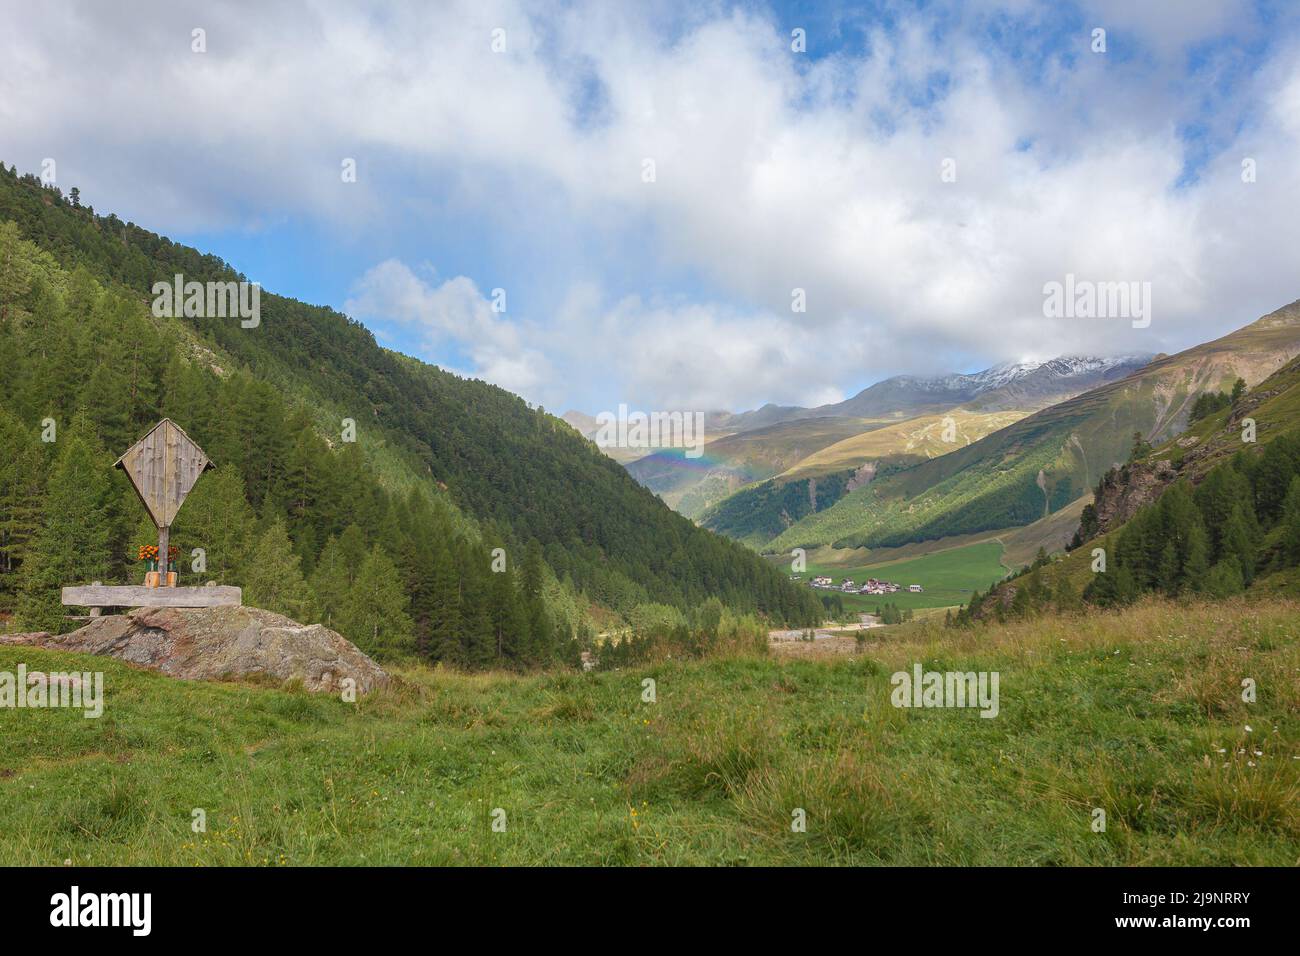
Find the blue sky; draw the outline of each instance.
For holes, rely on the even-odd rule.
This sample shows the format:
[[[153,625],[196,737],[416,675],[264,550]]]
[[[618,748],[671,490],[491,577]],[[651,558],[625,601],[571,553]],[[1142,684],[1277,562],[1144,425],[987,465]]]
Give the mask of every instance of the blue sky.
[[[395,4],[380,12],[306,3],[263,9],[200,4],[69,5],[41,12],[5,1],[5,19],[17,27],[0,40],[0,158],[28,171],[55,157],[61,187],[78,186],[92,205],[222,256],[270,290],[345,310],[364,321],[385,345],[500,384],[550,408],[735,408],[837,400],[890,373],[970,370],[1001,361],[1065,354],[1171,351],[1220,334],[1300,296],[1294,277],[1300,134],[1300,32],[1292,4],[1245,2],[1025,2],[699,4],[489,3]],[[1042,287],[1065,276],[1152,283],[1153,323],[1045,319]],[[356,160],[357,182],[341,181],[341,162]],[[505,290],[506,312],[492,311],[492,289]],[[806,51],[791,50],[792,30],[804,30]],[[793,290],[803,290],[807,312],[792,312]],[[1093,51],[1095,28],[1106,30],[1106,51]],[[193,30],[205,30],[203,52],[193,50]],[[940,179],[943,162],[953,162],[955,182]],[[1247,158],[1258,178],[1242,182]]]

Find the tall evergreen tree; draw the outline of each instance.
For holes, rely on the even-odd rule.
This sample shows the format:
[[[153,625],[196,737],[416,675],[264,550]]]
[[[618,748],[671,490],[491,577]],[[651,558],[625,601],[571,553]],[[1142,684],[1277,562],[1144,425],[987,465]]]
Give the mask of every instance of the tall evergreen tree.
[[[254,559],[255,516],[244,495],[243,481],[239,469],[232,463],[222,463],[204,473],[189,493],[173,527],[172,540],[179,549],[178,568],[182,581],[191,571],[195,561],[194,549],[202,549],[206,569],[196,574],[200,583],[211,580],[221,584],[237,584],[242,572]]]
[[[1203,589],[1210,569],[1210,543],[1208,535],[1199,516],[1189,531],[1186,556],[1183,567],[1182,587],[1189,592],[1198,592]]]
[[[1204,590],[1206,595],[1213,598],[1226,598],[1240,593],[1244,590],[1245,584],[1239,560],[1235,556],[1229,555],[1215,564],[1209,572]]]
[[[57,632],[68,629],[61,600],[61,586],[107,579],[109,570],[112,529],[110,499],[115,495],[107,473],[110,461],[87,436],[88,426],[80,419],[59,438],[61,445],[46,489],[41,526],[22,564],[18,617],[24,628]]]
[[[339,617],[341,632],[368,653],[388,657],[411,652],[414,646],[411,621],[407,613],[407,599],[394,563],[377,544],[362,562]]]
[[[42,507],[42,487],[46,469],[41,444],[34,429],[24,427],[17,419],[0,408],[0,609],[12,610],[12,593],[8,585],[14,572],[20,567],[28,546],[39,529]]]
[[[441,538],[430,541],[429,552],[431,559],[431,581],[429,615],[431,651],[435,658],[449,663],[464,665],[467,661],[466,648],[463,640],[461,578],[446,540]]]
[[[310,593],[302,574],[299,560],[282,520],[276,518],[258,539],[246,562],[243,575],[244,585],[244,603],[276,612],[304,623],[314,615]]]
[[[1057,574],[1053,590],[1053,600],[1056,610],[1060,612],[1067,612],[1077,610],[1080,604],[1080,594],[1070,580],[1068,575],[1062,571]]]
[[[1259,542],[1259,530],[1248,501],[1239,501],[1233,508],[1223,529],[1220,553],[1220,559],[1235,558],[1245,585],[1249,585],[1253,580],[1256,566]]]
[[[351,586],[353,574],[338,538],[330,537],[321,553],[311,579],[312,591],[321,620],[326,626],[337,630],[336,619],[346,604]]]
[[[1297,475],[1291,482],[1283,503],[1282,520],[1281,548],[1284,560],[1290,565],[1300,564],[1300,475]]]

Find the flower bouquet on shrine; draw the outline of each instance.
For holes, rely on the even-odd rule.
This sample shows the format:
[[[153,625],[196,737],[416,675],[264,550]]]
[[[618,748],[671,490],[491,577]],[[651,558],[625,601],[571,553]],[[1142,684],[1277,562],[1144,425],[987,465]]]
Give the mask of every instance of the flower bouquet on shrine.
[[[145,586],[150,587],[156,587],[163,586],[159,557],[159,549],[157,545],[147,544],[138,548],[138,559],[146,564]],[[176,569],[175,560],[179,554],[179,548],[169,545],[165,572],[167,576],[165,586],[174,587],[176,583]]]

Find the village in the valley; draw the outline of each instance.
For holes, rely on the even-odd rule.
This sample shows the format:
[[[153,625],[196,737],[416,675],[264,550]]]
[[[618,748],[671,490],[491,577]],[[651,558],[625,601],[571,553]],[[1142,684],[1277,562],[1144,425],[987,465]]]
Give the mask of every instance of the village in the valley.
[[[818,576],[813,578],[808,582],[812,588],[825,590],[836,590],[846,593],[855,593],[873,595],[881,595],[894,593],[902,590],[901,585],[891,582],[869,578],[859,587],[852,578],[844,578],[839,585],[835,585],[831,576]],[[909,593],[923,593],[923,587],[918,584],[912,584],[907,587]],[[792,580],[797,580],[799,576],[793,576]]]

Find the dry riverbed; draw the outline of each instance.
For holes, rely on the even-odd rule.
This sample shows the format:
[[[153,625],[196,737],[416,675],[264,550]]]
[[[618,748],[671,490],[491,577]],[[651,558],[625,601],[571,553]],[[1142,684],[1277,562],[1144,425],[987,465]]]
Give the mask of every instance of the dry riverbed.
[[[809,637],[809,629],[795,629],[773,630],[769,632],[769,645],[774,653],[792,657],[819,656],[855,653],[860,632],[885,626],[873,614],[861,613],[857,622],[832,623],[811,630],[811,641]]]

